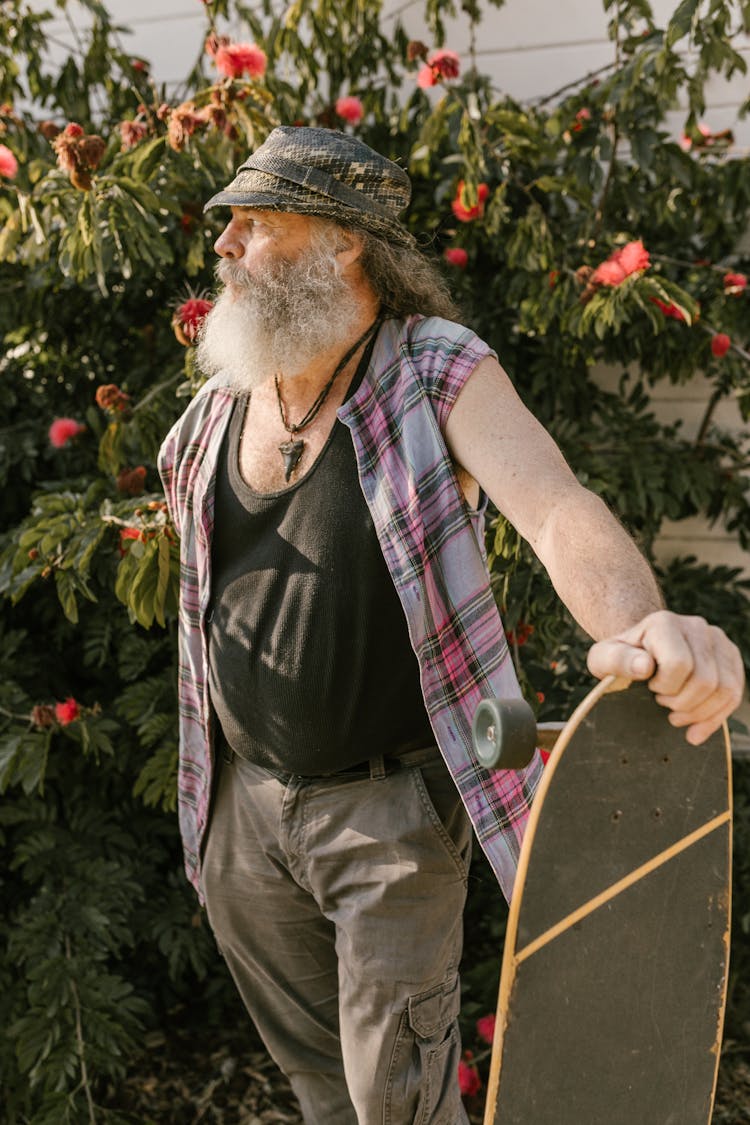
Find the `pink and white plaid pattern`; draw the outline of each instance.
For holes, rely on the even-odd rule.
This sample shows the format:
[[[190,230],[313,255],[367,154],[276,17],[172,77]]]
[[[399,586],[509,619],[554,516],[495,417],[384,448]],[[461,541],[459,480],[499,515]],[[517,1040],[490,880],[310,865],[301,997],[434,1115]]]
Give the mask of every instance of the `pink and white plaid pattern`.
[[[339,409],[339,418],[351,430],[361,484],[385,558],[407,618],[411,641],[420,664],[423,694],[438,745],[453,776],[483,848],[506,896],[510,898],[523,833],[542,767],[538,752],[526,771],[488,771],[479,766],[471,749],[471,720],[478,702],[488,696],[515,697],[521,695],[490,586],[484,549],[483,510],[470,511],[457,481],[441,430],[453,404],[476,365],[492,352],[471,330],[437,318],[410,317],[407,321],[386,320],[380,330],[368,370],[356,394]],[[234,395],[221,375],[205,385],[172,429],[161,448],[159,463],[170,513],[181,538],[182,561],[179,642],[180,747],[179,814],[188,876],[199,891],[199,854],[207,820],[211,780],[211,711],[208,697],[205,616],[210,594],[210,561],[216,463]]]

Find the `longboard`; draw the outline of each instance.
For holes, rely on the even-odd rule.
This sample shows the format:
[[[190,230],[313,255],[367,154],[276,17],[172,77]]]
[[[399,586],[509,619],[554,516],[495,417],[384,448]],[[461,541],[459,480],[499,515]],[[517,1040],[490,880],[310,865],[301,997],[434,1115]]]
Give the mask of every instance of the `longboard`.
[[[728,972],[731,880],[731,758],[726,726],[700,747],[690,747],[645,686],[608,678],[589,693],[561,732],[544,772],[524,839],[507,928],[484,1125],[706,1125],[711,1119],[720,1052]]]

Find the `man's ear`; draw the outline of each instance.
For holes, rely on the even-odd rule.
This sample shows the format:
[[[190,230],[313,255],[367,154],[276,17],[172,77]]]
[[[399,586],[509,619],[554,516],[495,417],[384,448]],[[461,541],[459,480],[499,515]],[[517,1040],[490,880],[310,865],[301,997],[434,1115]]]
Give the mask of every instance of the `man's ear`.
[[[343,273],[353,265],[358,260],[362,253],[363,247],[363,239],[359,234],[351,230],[343,230],[341,233],[340,244],[340,248],[335,255],[339,273]]]

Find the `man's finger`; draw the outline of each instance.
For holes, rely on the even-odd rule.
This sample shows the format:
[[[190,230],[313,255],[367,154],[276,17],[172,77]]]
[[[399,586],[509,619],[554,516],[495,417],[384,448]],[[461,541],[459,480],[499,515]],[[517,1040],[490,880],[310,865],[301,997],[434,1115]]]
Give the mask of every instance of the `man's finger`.
[[[589,650],[587,661],[589,671],[600,680],[610,674],[633,680],[649,680],[656,670],[656,663],[649,653],[643,649],[619,639],[610,639],[595,643]]]

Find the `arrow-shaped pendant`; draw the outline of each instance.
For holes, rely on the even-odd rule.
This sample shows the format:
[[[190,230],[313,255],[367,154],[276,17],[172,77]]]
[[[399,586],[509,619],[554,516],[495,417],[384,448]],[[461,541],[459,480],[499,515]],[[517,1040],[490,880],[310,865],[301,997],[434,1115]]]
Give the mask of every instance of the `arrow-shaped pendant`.
[[[292,474],[296,468],[301,457],[305,443],[302,439],[296,439],[281,443],[278,448],[283,457],[285,468],[285,479],[288,483]]]

